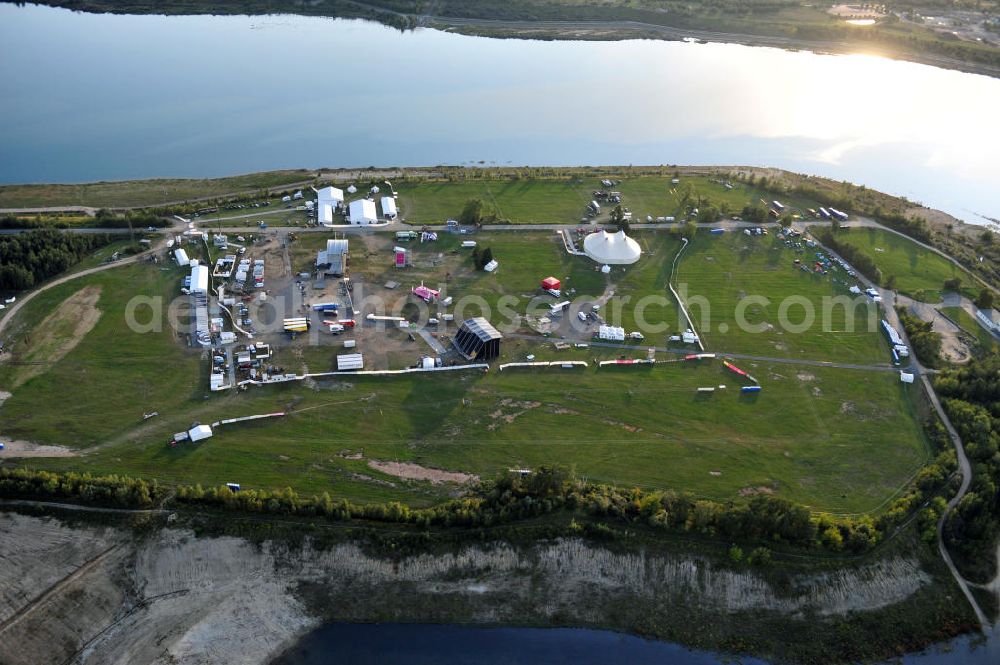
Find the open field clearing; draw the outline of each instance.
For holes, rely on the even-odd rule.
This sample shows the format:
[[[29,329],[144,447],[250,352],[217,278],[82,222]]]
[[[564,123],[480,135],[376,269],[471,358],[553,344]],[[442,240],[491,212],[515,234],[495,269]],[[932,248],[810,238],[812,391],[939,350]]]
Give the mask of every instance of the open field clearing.
[[[0,188],[0,208],[35,208],[69,206],[85,206],[94,208],[156,206],[170,202],[217,196],[239,192],[256,190],[309,180],[313,177],[313,172],[304,170],[266,172],[214,179],[158,179],[59,185],[51,184],[29,185],[5,185]]]
[[[479,197],[502,219],[514,224],[574,223],[580,220],[595,190],[602,189],[595,178],[572,177],[561,179],[480,180],[453,182],[404,182],[397,185],[401,215],[409,224],[439,224],[458,217],[467,201]],[[623,177],[605,191],[619,191],[622,195],[622,204],[633,212],[633,224],[643,222],[648,217],[676,216],[680,220],[688,205],[714,205],[737,214],[747,205],[774,198],[755,186],[733,181],[731,190],[705,176],[682,175],[674,185],[669,177]],[[806,200],[788,199],[784,205],[805,209],[819,206]]]
[[[0,433],[6,436],[82,448],[102,442],[141,423],[143,414],[156,410],[158,406],[192,399],[207,379],[202,376],[204,369],[196,352],[188,353],[169,329],[159,333],[135,334],[125,326],[125,306],[134,295],[161,296],[167,302],[177,293],[177,271],[144,264],[127,266],[70,281],[40,294],[27,306],[6,334],[16,355],[14,362],[39,362],[44,371],[37,372],[38,365],[23,366],[6,363],[0,366],[0,384],[7,390],[18,382],[27,366],[32,377],[13,391],[14,395],[5,402],[0,417]],[[80,338],[75,335],[79,322],[46,319],[79,298],[80,291],[101,294],[91,306],[101,313],[95,325]],[[65,357],[39,359],[48,347],[63,344],[75,345]],[[46,329],[64,334],[58,336],[42,331]]]
[[[847,286],[854,283],[842,269],[834,268],[828,276],[801,270],[793,263],[797,259],[808,267],[815,259],[816,249],[792,250],[774,236],[748,236],[741,233],[728,233],[718,236],[699,233],[678,264],[677,288],[683,293],[686,286],[691,313],[697,325],[700,319],[709,320],[710,326],[701,326],[704,341],[710,348],[735,353],[844,362],[882,363],[887,361],[889,351],[875,328],[869,326],[867,298],[850,295]],[[708,301],[707,315],[699,311],[698,295]],[[742,301],[746,330],[742,329],[737,318]],[[823,299],[843,298],[836,306],[825,304]],[[782,312],[790,326],[782,325]]]
[[[892,374],[753,363],[744,366],[766,386],[756,398],[741,395],[734,377],[715,362],[701,366],[679,363],[650,369],[512,370],[499,374],[462,373],[445,377],[342,377],[253,391],[234,397],[213,398],[209,405],[176,403],[173,410],[122,443],[73,460],[44,460],[45,467],[140,474],[168,482],[216,484],[233,479],[247,486],[280,487],[289,484],[303,491],[324,491],[357,499],[398,498],[412,501],[441,492],[421,482],[406,482],[373,469],[367,460],[412,462],[424,467],[489,476],[501,470],[558,462],[575,466],[578,473],[593,480],[653,488],[670,488],[720,498],[764,492],[784,496],[818,509],[849,513],[875,510],[910,478],[928,457],[911,392]],[[164,444],[172,432],[190,422],[176,408],[201,415],[203,420],[285,410],[286,418],[222,430],[206,443],[169,448]],[[698,386],[727,384],[728,388],[708,397],[697,395]]]
[[[945,280],[957,278],[962,280],[963,292],[973,298],[979,291],[970,275],[941,256],[920,246],[913,241],[894,233],[874,228],[852,228],[839,231],[837,238],[839,242],[852,245],[870,257],[882,272],[885,279],[895,275],[897,291],[921,301],[933,303],[940,302]]]
[[[113,270],[53,288],[28,304],[15,323],[16,359],[39,353],[43,329],[61,330],[70,339],[75,328],[42,322],[99,286],[99,320],[65,355],[19,385],[25,365],[0,366],[0,388],[13,393],[0,410],[0,435],[27,441],[89,450],[82,457],[31,459],[33,466],[144,475],[169,483],[241,482],[246,487],[284,487],[364,500],[402,499],[416,506],[432,503],[455,491],[445,472],[487,477],[504,469],[563,462],[590,479],[623,485],[686,490],[702,496],[725,498],[772,492],[820,510],[849,513],[879,510],[930,456],[919,424],[923,418],[916,388],[899,384],[895,373],[755,361],[736,361],[764,385],[757,395],[740,394],[741,379],[715,361],[597,370],[594,360],[645,356],[647,345],[665,346],[667,332],[658,333],[630,349],[586,348],[558,351],[543,337],[508,335],[501,359],[585,360],[589,369],[514,370],[391,377],[336,377],[216,394],[207,391],[208,357],[171,331],[139,334],[124,326],[125,305],[133,295],[176,297],[182,270],[143,264]],[[390,268],[392,235],[378,234],[351,238],[351,272],[358,284],[398,298],[423,279],[458,296],[479,295],[496,316],[502,296],[519,297],[513,312],[523,314],[542,277],[553,273],[578,295],[666,296],[667,304],[649,308],[646,315],[677,332],[677,310],[664,288],[679,240],[668,233],[635,233],[646,254],[637,264],[602,275],[587,258],[569,256],[554,233],[493,233],[464,236],[445,234],[435,243],[411,242],[412,268]],[[817,328],[797,334],[717,332],[720,323],[730,322],[739,291],[750,289],[776,302],[793,293],[811,302],[846,291],[846,286],[792,267],[798,253],[772,237],[726,233],[721,237],[699,234],[681,261],[680,280],[711,303],[709,350],[785,358],[885,364],[886,350],[878,333],[843,333],[842,320],[834,318],[831,333]],[[172,434],[200,421],[283,411],[285,418],[218,429],[214,437],[197,445],[166,446]],[[277,350],[277,362],[298,373],[329,371],[337,347],[294,346]],[[460,241],[469,237],[492,249],[502,268],[491,274],[475,271]],[[411,364],[427,347],[404,338],[393,352],[363,347],[396,368]],[[307,269],[324,238],[316,234],[291,243],[292,270]],[[747,313],[754,322],[771,321],[777,304]],[[631,307],[623,307],[623,325],[634,325]],[[381,286],[390,277],[403,284],[392,292]],[[714,394],[698,396],[698,387],[716,386]]]

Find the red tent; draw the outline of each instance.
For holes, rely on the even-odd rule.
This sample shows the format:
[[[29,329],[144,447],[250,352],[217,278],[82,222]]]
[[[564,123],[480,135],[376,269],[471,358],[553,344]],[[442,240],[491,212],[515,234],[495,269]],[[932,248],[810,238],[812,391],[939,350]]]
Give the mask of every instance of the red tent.
[[[554,277],[550,276],[541,281],[542,288],[547,289],[559,290],[561,285],[561,281]]]

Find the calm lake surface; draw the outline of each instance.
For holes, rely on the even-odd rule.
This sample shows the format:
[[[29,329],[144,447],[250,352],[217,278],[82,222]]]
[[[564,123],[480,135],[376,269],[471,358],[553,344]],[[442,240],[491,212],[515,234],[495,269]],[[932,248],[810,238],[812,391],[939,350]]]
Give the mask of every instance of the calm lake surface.
[[[654,641],[607,631],[564,628],[484,628],[448,625],[395,624],[338,624],[326,625],[309,634],[271,665],[330,665],[346,663],[353,665],[520,665],[606,665],[614,663],[641,665],[762,665],[766,662],[759,659],[725,657],[702,651],[693,651],[674,644]],[[946,648],[908,656],[897,662],[906,665],[994,665],[1000,661],[1000,651],[994,638],[989,645],[971,648],[967,637],[950,643]]]
[[[663,164],[765,164],[861,183],[943,209],[969,221],[984,221],[976,213],[1000,219],[1000,131],[995,124],[1000,103],[1000,80],[863,55],[833,56],[731,45],[656,42],[549,42],[482,39],[426,30],[404,33],[369,22],[287,16],[185,17],[91,15],[43,7],[2,4],[0,12],[0,183],[121,179],[160,176],[216,176],[286,167],[401,166],[484,163],[502,165]]]

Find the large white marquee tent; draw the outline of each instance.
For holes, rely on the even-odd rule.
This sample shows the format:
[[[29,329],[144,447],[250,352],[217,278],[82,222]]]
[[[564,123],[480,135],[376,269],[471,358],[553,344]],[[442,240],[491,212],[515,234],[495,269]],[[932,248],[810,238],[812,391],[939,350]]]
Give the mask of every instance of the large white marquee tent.
[[[616,232],[600,231],[588,235],[584,240],[584,251],[587,256],[598,263],[606,265],[626,265],[635,263],[641,257],[641,249],[637,242],[621,231]]]

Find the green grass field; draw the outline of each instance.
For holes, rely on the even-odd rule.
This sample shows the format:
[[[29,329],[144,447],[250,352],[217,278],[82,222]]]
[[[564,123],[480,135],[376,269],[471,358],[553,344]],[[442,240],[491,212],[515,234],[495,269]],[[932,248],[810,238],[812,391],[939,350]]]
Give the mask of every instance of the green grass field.
[[[458,217],[467,201],[472,198],[480,198],[491,205],[500,217],[514,224],[575,223],[584,215],[586,205],[593,199],[593,191],[603,189],[598,178],[573,177],[561,179],[474,180],[455,182],[405,182],[397,185],[401,213],[406,222],[412,224],[439,224]],[[637,225],[652,217],[674,216],[680,219],[689,206],[706,205],[724,206],[732,214],[738,214],[744,206],[773,198],[758,188],[742,183],[735,183],[732,190],[706,176],[682,175],[678,184],[671,184],[671,178],[654,176],[611,178],[620,182],[611,189],[622,192],[624,206],[633,210],[633,223]],[[819,205],[806,200],[791,198],[782,202],[792,208],[803,209]]]
[[[793,265],[796,258],[807,264],[813,255],[812,249],[797,253],[772,236],[747,236],[741,233],[727,233],[719,236],[700,232],[679,264],[676,283],[679,290],[686,286],[692,316],[697,324],[703,318],[711,325],[698,327],[709,348],[735,353],[844,362],[887,363],[887,349],[874,331],[878,318],[870,323],[866,299],[849,295],[848,282],[853,283],[843,271],[835,270],[828,276],[804,272]],[[695,299],[700,296],[708,301],[708,315],[700,311]],[[737,315],[742,302],[747,331],[741,328]],[[826,305],[838,296],[851,305]],[[781,325],[782,313],[789,325]]]
[[[126,304],[133,295],[175,297],[182,271],[143,264],[82,278],[43,293],[26,306],[15,325],[15,352],[38,342],[30,337],[42,320],[85,286],[101,286],[98,323],[66,356],[17,386],[0,409],[0,432],[4,437],[90,449],[85,456],[31,460],[32,466],[145,475],[170,483],[237,483],[323,492],[363,501],[396,498],[424,506],[448,494],[448,486],[391,477],[368,468],[367,459],[404,461],[487,476],[507,468],[558,462],[571,465],[589,479],[653,488],[672,488],[718,499],[769,491],[821,510],[855,512],[876,510],[902,486],[928,457],[916,391],[899,383],[895,373],[744,360],[736,362],[760,380],[765,390],[751,398],[737,391],[741,381],[715,361],[704,364],[674,363],[653,367],[596,369],[593,359],[645,355],[644,344],[632,351],[596,348],[557,351],[543,339],[508,339],[504,357],[572,358],[592,362],[588,370],[535,370],[388,378],[359,377],[254,389],[244,393],[209,394],[206,359],[171,332],[136,334],[123,325]],[[709,351],[885,364],[885,353],[878,333],[844,334],[835,318],[832,333],[818,329],[797,334],[717,332],[718,324],[730,321],[739,291],[759,292],[777,303],[790,294],[814,302],[845,287],[791,268],[794,252],[766,237],[699,235],[681,262],[680,279],[712,303]],[[412,243],[416,266],[405,271],[405,282],[448,278],[453,293],[479,295],[493,308],[503,295],[535,296],[540,278],[553,273],[581,293],[597,295],[610,285],[588,260],[567,255],[553,233],[494,232],[475,236],[502,262],[497,274],[473,272],[469,258],[456,246],[463,237],[443,235],[439,243]],[[662,295],[678,240],[668,233],[635,233],[646,253],[643,261],[609,276],[618,295]],[[200,422],[278,410],[290,413],[283,419],[222,429],[203,445],[169,448],[170,434]],[[375,283],[392,272],[384,246],[393,240],[375,237],[352,239],[352,271]],[[295,360],[315,371],[330,369],[331,348],[306,348]],[[323,237],[305,236],[293,245],[293,265],[311,261]],[[0,390],[18,384],[19,366],[0,366]],[[676,306],[669,304],[649,317],[676,320]],[[747,315],[755,321],[773,321],[773,306]],[[697,387],[727,385],[726,389],[698,398]],[[644,343],[664,345],[666,333]],[[142,415],[154,411],[161,415],[143,422]]]
[[[920,246],[913,241],[892,232],[873,228],[853,228],[839,232],[838,241],[853,245],[872,258],[887,280],[891,276],[896,276],[896,287],[899,292],[925,302],[940,302],[944,281],[954,278],[961,278],[963,287],[963,294],[974,298],[977,291],[972,277],[962,269],[956,266],[937,254]]]

